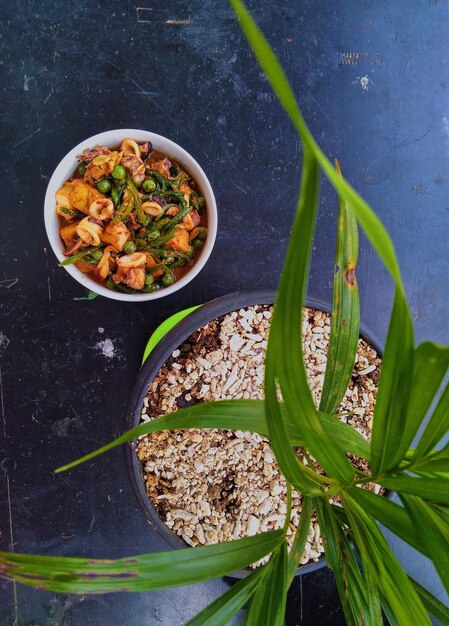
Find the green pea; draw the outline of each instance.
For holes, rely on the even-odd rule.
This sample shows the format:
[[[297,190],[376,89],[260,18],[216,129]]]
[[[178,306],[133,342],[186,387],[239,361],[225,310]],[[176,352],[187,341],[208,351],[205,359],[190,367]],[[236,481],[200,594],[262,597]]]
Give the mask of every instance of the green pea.
[[[99,261],[101,260],[103,255],[103,251],[100,249],[93,251],[91,255],[92,257],[95,261]]]
[[[81,162],[78,166],[77,169],[78,173],[82,176],[84,176],[85,172],[87,168],[86,164],[85,162]]]
[[[173,274],[164,274],[162,277],[161,281],[164,286],[168,286],[172,285],[175,281],[176,280]]]
[[[153,284],[154,283],[154,279],[153,275],[149,273],[149,274],[146,275],[145,280],[145,285],[148,286]]]
[[[205,198],[201,196],[198,196],[197,200],[198,208],[202,208],[204,207],[206,203],[205,202]]]
[[[111,189],[111,182],[107,179],[102,179],[97,182],[96,186],[99,191],[104,194],[108,193]]]
[[[124,244],[123,249],[123,251],[127,254],[131,254],[135,252],[137,248],[136,244],[132,241],[128,241]]]
[[[204,240],[197,238],[193,240],[192,244],[193,248],[197,249],[197,250],[202,248],[204,245]]]
[[[156,188],[156,184],[154,180],[151,178],[147,178],[143,183],[143,188],[144,192],[149,193],[153,192]]]
[[[185,253],[186,256],[191,259],[194,255],[195,254],[195,250],[191,244],[188,249]]]
[[[204,240],[207,236],[207,229],[204,227],[199,227],[198,232],[196,236],[196,238]]]
[[[151,241],[153,241],[159,238],[160,236],[160,231],[157,229],[155,229],[148,234],[148,239]]]
[[[126,171],[125,170],[122,166],[118,165],[114,169],[112,173],[112,177],[117,180],[122,180],[124,179],[126,175]]]
[[[146,293],[151,293],[159,290],[161,287],[159,283],[153,283],[153,284],[146,286],[141,290]]]
[[[105,286],[110,289],[115,289],[116,285],[115,281],[110,277],[106,280]]]
[[[147,242],[145,239],[141,238],[136,238],[134,241],[138,248],[143,248],[147,246]]]

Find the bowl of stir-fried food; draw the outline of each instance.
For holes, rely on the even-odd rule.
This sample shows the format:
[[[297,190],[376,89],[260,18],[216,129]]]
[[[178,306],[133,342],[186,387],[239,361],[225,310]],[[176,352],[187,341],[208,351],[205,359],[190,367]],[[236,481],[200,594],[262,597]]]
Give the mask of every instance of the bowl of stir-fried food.
[[[199,164],[179,145],[159,135],[145,131],[128,129],[104,132],[88,139],[74,148],[58,165],[49,183],[45,200],[45,221],[48,238],[59,262],[75,279],[93,292],[116,300],[137,301],[155,299],[172,293],[190,282],[204,266],[213,248],[217,226],[217,209],[211,185]]]

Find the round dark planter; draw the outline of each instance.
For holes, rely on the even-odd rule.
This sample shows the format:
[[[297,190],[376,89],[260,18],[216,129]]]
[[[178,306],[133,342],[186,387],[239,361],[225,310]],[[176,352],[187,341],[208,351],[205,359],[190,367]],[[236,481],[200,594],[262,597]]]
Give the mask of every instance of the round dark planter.
[[[127,409],[126,422],[127,430],[140,424],[143,401],[148,391],[148,386],[155,377],[160,368],[174,350],[196,330],[212,320],[233,311],[250,306],[269,304],[273,304],[276,297],[276,290],[256,290],[258,291],[235,292],[210,301],[191,313],[172,328],[162,340],[156,345],[142,366],[131,394]],[[136,497],[148,520],[158,531],[172,548],[187,547],[181,538],[167,527],[161,519],[147,495],[139,462],[135,450],[135,444],[131,443],[125,446],[125,454],[128,473]],[[368,330],[362,326],[360,335],[375,348],[378,354],[382,355],[382,347],[378,339]],[[297,575],[305,574],[316,570],[326,565],[324,555],[316,562],[300,566],[297,571]],[[308,298],[305,305],[310,308],[321,310],[327,313],[331,313],[331,307],[324,303]],[[247,571],[237,572],[232,576],[239,578],[245,576]]]

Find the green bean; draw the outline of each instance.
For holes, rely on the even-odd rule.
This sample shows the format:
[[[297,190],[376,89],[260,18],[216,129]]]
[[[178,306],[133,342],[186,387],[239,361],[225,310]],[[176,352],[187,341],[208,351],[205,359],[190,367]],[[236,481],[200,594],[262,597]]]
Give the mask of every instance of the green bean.
[[[110,289],[115,290],[116,286],[116,284],[112,277],[109,277],[106,281],[105,286]]]
[[[147,238],[149,241],[153,241],[157,240],[160,236],[161,234],[159,230],[158,229],[154,229],[147,234]]]
[[[153,222],[147,226],[147,235],[155,230],[157,230],[161,231],[163,228],[170,220],[169,218],[164,218],[160,220],[158,220]]]
[[[167,225],[167,230],[171,229],[181,221],[193,208],[192,206],[185,206],[178,214],[171,219]]]
[[[151,273],[147,273],[145,279],[145,286],[146,286],[150,285],[154,283],[154,278]]]
[[[147,170],[146,168],[146,173],[150,174],[155,181],[156,181],[163,191],[165,191],[167,187],[167,185],[171,185],[170,181],[156,170],[153,170],[148,168]]]
[[[166,191],[167,187],[174,189],[174,185],[179,188],[179,185],[183,183],[187,179],[187,174],[181,170],[178,175],[174,179],[170,179],[164,176],[156,170],[151,169],[147,167],[146,173],[150,174],[158,183],[162,190],[162,191]]]
[[[184,209],[187,205],[186,201],[181,193],[176,191],[163,191],[158,193],[158,195],[163,196],[172,196],[176,197],[181,204]]]
[[[66,266],[74,263],[81,259],[85,256],[88,255],[97,250],[101,248],[99,247],[91,246],[85,248],[79,252],[74,255],[71,256],[66,259],[58,264],[58,266]]]
[[[60,207],[59,210],[65,214],[71,216],[71,217],[75,217],[77,214],[77,213],[71,210],[64,207]]]
[[[141,200],[140,195],[135,185],[130,177],[128,175],[127,180],[127,186],[129,191],[133,198],[137,216],[137,220],[140,224],[144,224],[148,223],[147,217],[141,206]]]
[[[156,248],[151,246],[147,246],[146,245],[145,250],[154,254],[157,256],[164,258],[168,256],[176,256],[180,254],[175,252],[171,250],[167,250],[162,248]]]
[[[120,204],[120,203],[123,192],[126,185],[123,182],[119,181],[114,181],[112,187],[111,193],[111,197],[116,207]]]
[[[118,208],[112,220],[112,224],[116,224],[126,219],[132,211],[134,207],[134,200],[130,193],[124,201],[123,201],[119,209]]]
[[[93,265],[97,265],[98,261],[97,261],[90,256],[87,256],[87,255],[82,259],[86,262]]]
[[[164,244],[175,236],[177,227],[175,226],[176,227],[168,231],[164,235],[153,241],[153,245],[158,246]]]
[[[147,242],[145,239],[141,238],[137,238],[133,240],[135,244],[139,250],[142,249],[146,248],[147,244]]]
[[[77,170],[80,175],[83,176],[86,171],[87,167],[85,162],[83,160],[82,163],[81,161],[77,167]]]
[[[96,261],[98,262],[102,259],[103,255],[103,250],[101,249],[97,249],[99,250],[96,250],[91,253],[91,257]]]

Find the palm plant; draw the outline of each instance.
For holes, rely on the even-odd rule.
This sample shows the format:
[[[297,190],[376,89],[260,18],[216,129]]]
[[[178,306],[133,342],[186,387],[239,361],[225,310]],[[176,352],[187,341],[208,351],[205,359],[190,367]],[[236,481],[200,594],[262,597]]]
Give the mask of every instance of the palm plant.
[[[21,583],[58,592],[141,591],[186,585],[229,574],[271,553],[270,560],[243,579],[191,620],[188,625],[225,625],[238,610],[249,602],[246,625],[283,625],[286,597],[304,548],[313,508],[317,511],[328,565],[333,569],[347,624],[379,626],[385,618],[393,625],[410,626],[431,624],[428,611],[444,624],[449,624],[449,610],[423,587],[409,577],[397,561],[378,526],[377,520],[432,561],[445,588],[449,593],[449,446],[440,443],[449,429],[449,384],[438,395],[449,365],[449,348],[428,341],[414,346],[412,320],[393,245],[381,221],[321,151],[304,122],[288,81],[272,50],[240,0],[230,0],[249,43],[299,135],[303,148],[302,180],[297,209],[270,330],[266,359],[265,401],[239,400],[201,404],[138,426],[110,444],[56,471],[66,470],[120,444],[144,434],[168,429],[211,428],[249,430],[268,437],[289,489],[285,528],[226,543],[137,556],[112,561],[0,553],[0,573]],[[358,245],[358,222],[395,282],[395,295],[385,348],[370,444],[334,414],[347,389],[353,367],[359,333],[359,299],[355,273]],[[330,345],[320,407],[316,408],[307,382],[301,343],[291,339],[299,336],[319,194],[320,169],[329,180],[339,195],[339,214]],[[289,554],[287,549],[286,532],[290,517],[292,487],[303,493],[301,521]],[[370,481],[398,494],[401,504],[358,487]],[[371,473],[358,472],[349,462],[347,452],[360,456],[370,463]],[[325,473],[303,464],[294,450],[297,446],[315,459]],[[338,494],[344,508],[330,502]],[[427,420],[418,441],[411,447],[421,426]]]

